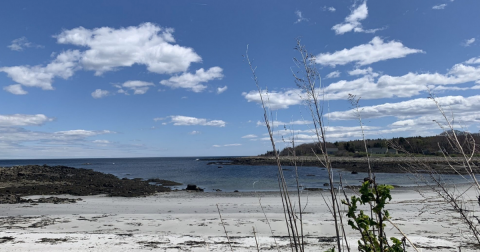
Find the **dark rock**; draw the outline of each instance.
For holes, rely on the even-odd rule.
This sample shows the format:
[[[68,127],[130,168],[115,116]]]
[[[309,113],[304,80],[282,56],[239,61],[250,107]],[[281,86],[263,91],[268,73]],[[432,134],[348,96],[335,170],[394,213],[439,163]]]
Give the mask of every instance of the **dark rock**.
[[[331,184],[327,183],[324,183],[323,186],[329,186]]]
[[[201,188],[200,188],[197,186],[193,184],[188,184],[186,190],[189,191],[193,191],[202,192],[205,190]]]
[[[240,192],[237,190],[233,191],[236,192]]]
[[[188,184],[186,190],[197,190],[198,187],[196,185],[192,184]]]
[[[358,174],[358,172],[356,171],[352,171],[351,174]]]
[[[121,179],[113,175],[94,171],[90,169],[79,169],[63,166],[51,166],[27,165],[3,168],[0,168],[0,183],[2,186],[0,189],[0,203],[19,203],[23,202],[20,197],[30,195],[53,195],[66,194],[82,196],[83,195],[89,195],[106,194],[110,196],[137,197],[164,191],[170,191],[170,189],[163,186],[153,185],[148,182],[139,180]],[[53,200],[53,203],[60,202],[57,200]]]

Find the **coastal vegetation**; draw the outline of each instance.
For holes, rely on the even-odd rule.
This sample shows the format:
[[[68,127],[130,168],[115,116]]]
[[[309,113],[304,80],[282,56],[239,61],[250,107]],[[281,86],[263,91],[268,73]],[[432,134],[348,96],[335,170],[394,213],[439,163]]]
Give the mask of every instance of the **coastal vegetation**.
[[[413,155],[422,156],[438,156],[443,157],[443,151],[453,157],[462,155],[458,150],[453,147],[445,136],[445,131],[440,134],[435,136],[398,137],[389,139],[366,139],[367,149],[382,149],[386,152],[383,154],[375,153],[369,153],[373,156],[378,157],[387,157],[408,156],[403,152],[387,152],[390,145],[390,150],[394,150],[389,143],[395,143],[397,147],[402,149]],[[332,149],[332,156],[357,157],[366,156],[363,140],[350,140],[348,141],[338,141],[326,143],[327,148]],[[279,156],[290,156],[294,151],[296,156],[314,156],[313,152],[318,153],[322,152],[317,144],[312,142],[295,146],[295,150],[291,147],[286,147],[279,152]],[[463,147],[466,147],[467,143],[468,132],[461,131],[457,131],[458,138]],[[474,133],[469,136],[480,144],[480,134]],[[259,156],[274,156],[273,151],[269,151]],[[479,153],[475,153],[475,156],[480,156]]]
[[[475,208],[475,201],[465,196],[472,187],[480,205],[480,185],[476,178],[478,167],[473,158],[478,154],[479,135],[454,129],[453,119],[449,119],[441,106],[431,93],[430,97],[446,121],[443,123],[435,121],[443,131],[440,136],[369,140],[365,139],[359,103],[360,98],[350,94],[348,98],[356,111],[362,135],[361,140],[330,143],[326,141],[328,129],[324,116],[325,99],[320,76],[313,55],[309,54],[304,45],[297,39],[296,51],[300,54],[300,58],[292,58],[299,70],[292,71],[295,83],[303,92],[301,95],[305,105],[310,112],[312,125],[312,132],[316,135],[313,143],[296,146],[295,130],[290,129],[290,136],[287,141],[282,137],[283,141],[290,145],[281,151],[277,149],[273,129],[273,115],[269,108],[268,91],[261,90],[256,70],[248,56],[248,46],[246,57],[263,107],[264,121],[273,150],[263,155],[263,160],[269,159],[277,165],[279,189],[282,201],[286,226],[290,240],[291,251],[305,251],[303,224],[303,216],[307,203],[302,199],[301,188],[298,175],[298,166],[304,164],[300,156],[311,156],[319,166],[327,169],[329,181],[329,195],[322,196],[334,221],[336,246],[326,251],[352,251],[345,230],[346,223],[353,229],[359,231],[358,251],[406,251],[406,245],[418,251],[415,245],[408,237],[392,220],[389,213],[385,208],[388,201],[393,200],[389,192],[394,186],[377,183],[370,159],[372,155],[398,155],[399,152],[409,159],[403,164],[396,162],[400,168],[416,177],[416,182],[420,185],[424,185],[437,194],[438,199],[449,205],[452,210],[458,214],[470,233],[472,242],[480,246],[480,234],[478,220],[472,212]],[[335,180],[332,160],[332,156],[351,156],[359,158],[365,158],[366,162],[363,172],[369,172],[358,192],[349,192],[355,194],[360,193],[360,197],[355,196],[347,197],[347,188],[343,186],[341,174]],[[465,190],[458,190],[455,185],[450,185],[442,179],[441,173],[431,164],[417,158],[417,155],[438,155],[444,158],[443,166],[458,175],[466,174],[465,182],[471,185]],[[296,190],[289,191],[286,184],[282,166],[286,164],[295,167]],[[399,239],[392,237],[388,242],[386,230],[387,222],[403,236]],[[339,202],[349,208],[345,216]],[[359,210],[359,203],[364,208]],[[460,159],[454,160],[455,155]]]

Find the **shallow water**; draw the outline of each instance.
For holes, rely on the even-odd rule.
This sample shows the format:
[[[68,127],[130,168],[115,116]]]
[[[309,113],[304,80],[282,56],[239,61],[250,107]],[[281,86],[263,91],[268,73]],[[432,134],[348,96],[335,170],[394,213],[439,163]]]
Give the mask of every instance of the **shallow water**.
[[[0,160],[0,167],[6,167],[18,165],[41,165],[46,164],[50,166],[61,165],[78,168],[85,168],[116,175],[121,178],[157,178],[175,181],[183,183],[178,189],[186,188],[186,184],[194,184],[208,191],[219,189],[223,191],[278,191],[277,175],[278,171],[277,166],[270,166],[223,165],[221,169],[218,165],[207,165],[208,161],[198,159],[207,159],[203,157],[173,157],[171,158],[106,158],[84,159],[61,159],[19,160]],[[327,188],[324,184],[328,182],[328,174],[324,168],[316,167],[298,167],[299,184],[304,188]],[[377,183],[401,186],[415,186],[416,184],[408,174],[400,173],[396,174],[386,173],[375,173]],[[359,185],[368,174],[364,173],[353,174],[334,169],[334,180],[338,181],[340,173],[344,181],[344,185]],[[286,166],[282,169],[288,185],[292,189],[296,188],[295,167]],[[442,179],[449,183],[466,183],[461,177],[456,175],[442,175]]]

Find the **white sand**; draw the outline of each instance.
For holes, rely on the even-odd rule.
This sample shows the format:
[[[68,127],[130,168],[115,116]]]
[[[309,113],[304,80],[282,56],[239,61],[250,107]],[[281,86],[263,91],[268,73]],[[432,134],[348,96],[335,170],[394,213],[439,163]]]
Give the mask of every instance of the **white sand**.
[[[219,205],[234,251],[256,251],[255,239],[253,235],[253,227],[255,228],[261,250],[275,250],[275,241],[279,245],[281,251],[289,251],[288,241],[280,198],[274,193],[259,194],[264,209],[276,238],[274,239],[260,207],[259,198],[253,193],[220,193],[172,192],[141,198],[115,198],[103,196],[80,197],[84,200],[74,204],[30,204],[0,205],[0,237],[10,236],[16,239],[0,244],[0,251],[149,251],[153,250],[168,251],[230,251],[216,205]],[[458,251],[458,246],[466,246],[470,237],[455,213],[440,200],[425,200],[416,191],[394,191],[393,201],[387,206],[395,223],[418,245],[425,251]],[[304,231],[306,235],[307,251],[323,251],[333,246],[334,227],[333,218],[328,211],[320,194],[310,192],[304,217]],[[348,237],[352,251],[356,251],[358,234],[346,226]],[[401,237],[391,225],[387,225],[387,232],[389,236]],[[475,249],[462,247],[462,251],[475,251]],[[307,202],[307,194],[302,197],[303,203]]]

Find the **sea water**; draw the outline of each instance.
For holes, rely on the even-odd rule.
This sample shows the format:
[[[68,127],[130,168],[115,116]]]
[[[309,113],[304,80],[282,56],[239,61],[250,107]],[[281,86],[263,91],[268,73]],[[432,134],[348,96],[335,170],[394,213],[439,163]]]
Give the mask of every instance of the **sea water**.
[[[278,166],[266,165],[257,166],[239,165],[224,165],[212,164],[208,165],[210,157],[162,157],[160,158],[105,158],[83,159],[39,159],[17,160],[0,160],[0,167],[7,167],[19,165],[41,165],[45,164],[51,166],[60,165],[78,168],[92,169],[100,172],[112,174],[120,178],[140,178],[145,179],[156,178],[170,180],[184,184],[175,188],[182,189],[188,184],[194,184],[208,192],[218,189],[228,192],[237,191],[278,191]],[[284,166],[282,170],[289,188],[295,189],[297,184],[296,176],[298,172],[298,183],[301,188],[327,188],[329,182],[327,170],[321,167],[298,167]],[[401,173],[375,173],[377,183],[401,186],[413,186],[418,185],[409,174]],[[368,177],[367,173],[352,174],[349,172],[333,169],[334,182],[338,183],[341,174],[344,185],[359,186],[364,178]],[[441,179],[450,183],[462,183],[466,182],[458,175],[441,175]]]

